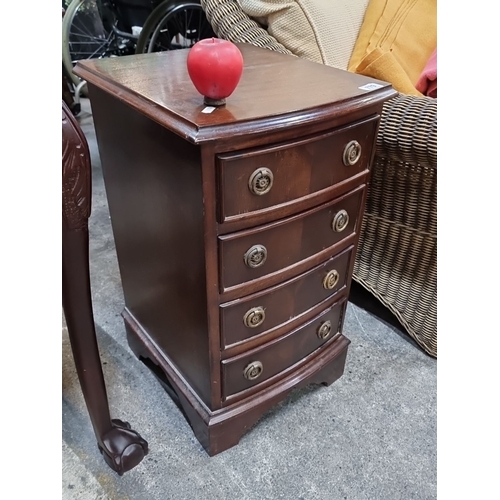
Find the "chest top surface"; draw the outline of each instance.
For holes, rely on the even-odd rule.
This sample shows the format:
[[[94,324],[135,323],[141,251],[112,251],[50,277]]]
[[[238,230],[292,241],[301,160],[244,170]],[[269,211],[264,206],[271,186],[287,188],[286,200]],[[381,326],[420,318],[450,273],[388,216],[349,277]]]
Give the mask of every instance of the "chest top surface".
[[[225,105],[210,113],[204,113],[203,97],[198,93],[188,75],[186,62],[189,49],[94,60],[80,61],[75,69],[76,74],[90,83],[119,99],[192,142],[197,143],[222,137],[231,129],[231,133],[243,133],[248,127],[272,130],[277,126],[297,126],[333,114],[341,115],[354,107],[367,106],[375,102],[384,101],[395,93],[390,84],[306,60],[245,44],[237,44],[244,58],[244,68],[240,83]]]

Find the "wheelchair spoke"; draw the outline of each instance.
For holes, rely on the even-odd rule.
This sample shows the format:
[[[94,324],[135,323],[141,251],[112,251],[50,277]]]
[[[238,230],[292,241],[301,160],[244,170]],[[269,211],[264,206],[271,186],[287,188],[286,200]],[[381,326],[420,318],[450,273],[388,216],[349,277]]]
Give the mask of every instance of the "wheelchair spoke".
[[[97,39],[98,40],[104,38],[106,38],[106,32],[103,30],[101,34],[90,33],[87,29],[87,31],[82,30],[80,27],[76,26],[72,26],[72,28],[70,31],[70,36],[72,35],[78,37],[93,39]]]

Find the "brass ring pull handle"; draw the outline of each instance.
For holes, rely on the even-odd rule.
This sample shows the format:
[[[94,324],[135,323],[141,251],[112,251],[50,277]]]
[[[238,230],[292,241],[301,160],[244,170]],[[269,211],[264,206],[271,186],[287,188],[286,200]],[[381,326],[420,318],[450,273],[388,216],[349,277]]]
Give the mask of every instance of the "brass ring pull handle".
[[[356,140],[351,141],[345,146],[343,154],[343,162],[345,166],[351,166],[356,164],[360,160],[362,150],[361,146]]]
[[[342,209],[337,213],[336,214],[332,222],[332,227],[333,231],[338,232],[342,232],[347,226],[349,222],[349,216],[346,210]]]
[[[323,280],[323,287],[328,290],[332,290],[338,284],[340,277],[340,276],[337,270],[332,270],[327,273],[327,274]]]
[[[244,316],[243,321],[246,327],[253,328],[260,326],[264,322],[265,318],[265,309],[259,306],[259,307],[252,308],[246,312]]]
[[[331,323],[330,321],[326,321],[320,325],[317,331],[317,334],[320,339],[324,340],[330,336],[332,330]]]
[[[256,268],[264,264],[267,258],[267,249],[262,245],[254,245],[245,253],[244,257],[244,261],[247,266],[251,268]]]
[[[261,362],[259,361],[254,361],[249,364],[244,370],[244,377],[248,380],[252,381],[255,380],[262,374],[263,370],[263,366]]]
[[[272,171],[269,168],[261,167],[254,171],[251,175],[248,183],[250,191],[255,195],[263,195],[269,192],[272,188],[274,179]]]

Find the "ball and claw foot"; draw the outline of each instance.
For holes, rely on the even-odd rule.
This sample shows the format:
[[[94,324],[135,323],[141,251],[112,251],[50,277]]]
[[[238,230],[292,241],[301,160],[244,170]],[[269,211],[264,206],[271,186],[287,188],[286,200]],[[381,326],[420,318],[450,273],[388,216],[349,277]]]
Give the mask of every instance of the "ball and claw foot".
[[[98,445],[100,451],[106,463],[121,476],[126,472],[137,466],[148,453],[148,444],[136,431],[132,430],[130,424],[117,419],[112,419],[113,429],[104,435],[102,441],[102,445]]]

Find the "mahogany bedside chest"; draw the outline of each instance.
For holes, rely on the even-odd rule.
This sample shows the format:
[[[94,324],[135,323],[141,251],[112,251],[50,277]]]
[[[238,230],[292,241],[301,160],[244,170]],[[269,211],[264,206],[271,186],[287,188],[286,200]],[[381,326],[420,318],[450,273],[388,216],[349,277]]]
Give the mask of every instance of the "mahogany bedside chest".
[[[241,82],[224,107],[208,110],[189,78],[186,65],[188,50],[79,62],[75,71],[88,85],[125,299],[124,317],[129,345],[136,355],[145,360],[171,390],[201,444],[211,456],[235,445],[258,418],[295,388],[311,383],[331,384],[343,374],[349,340],[342,333],[343,324],[378,123],[383,103],[397,94],[389,84],[305,60],[248,45],[239,45],[245,62]]]

